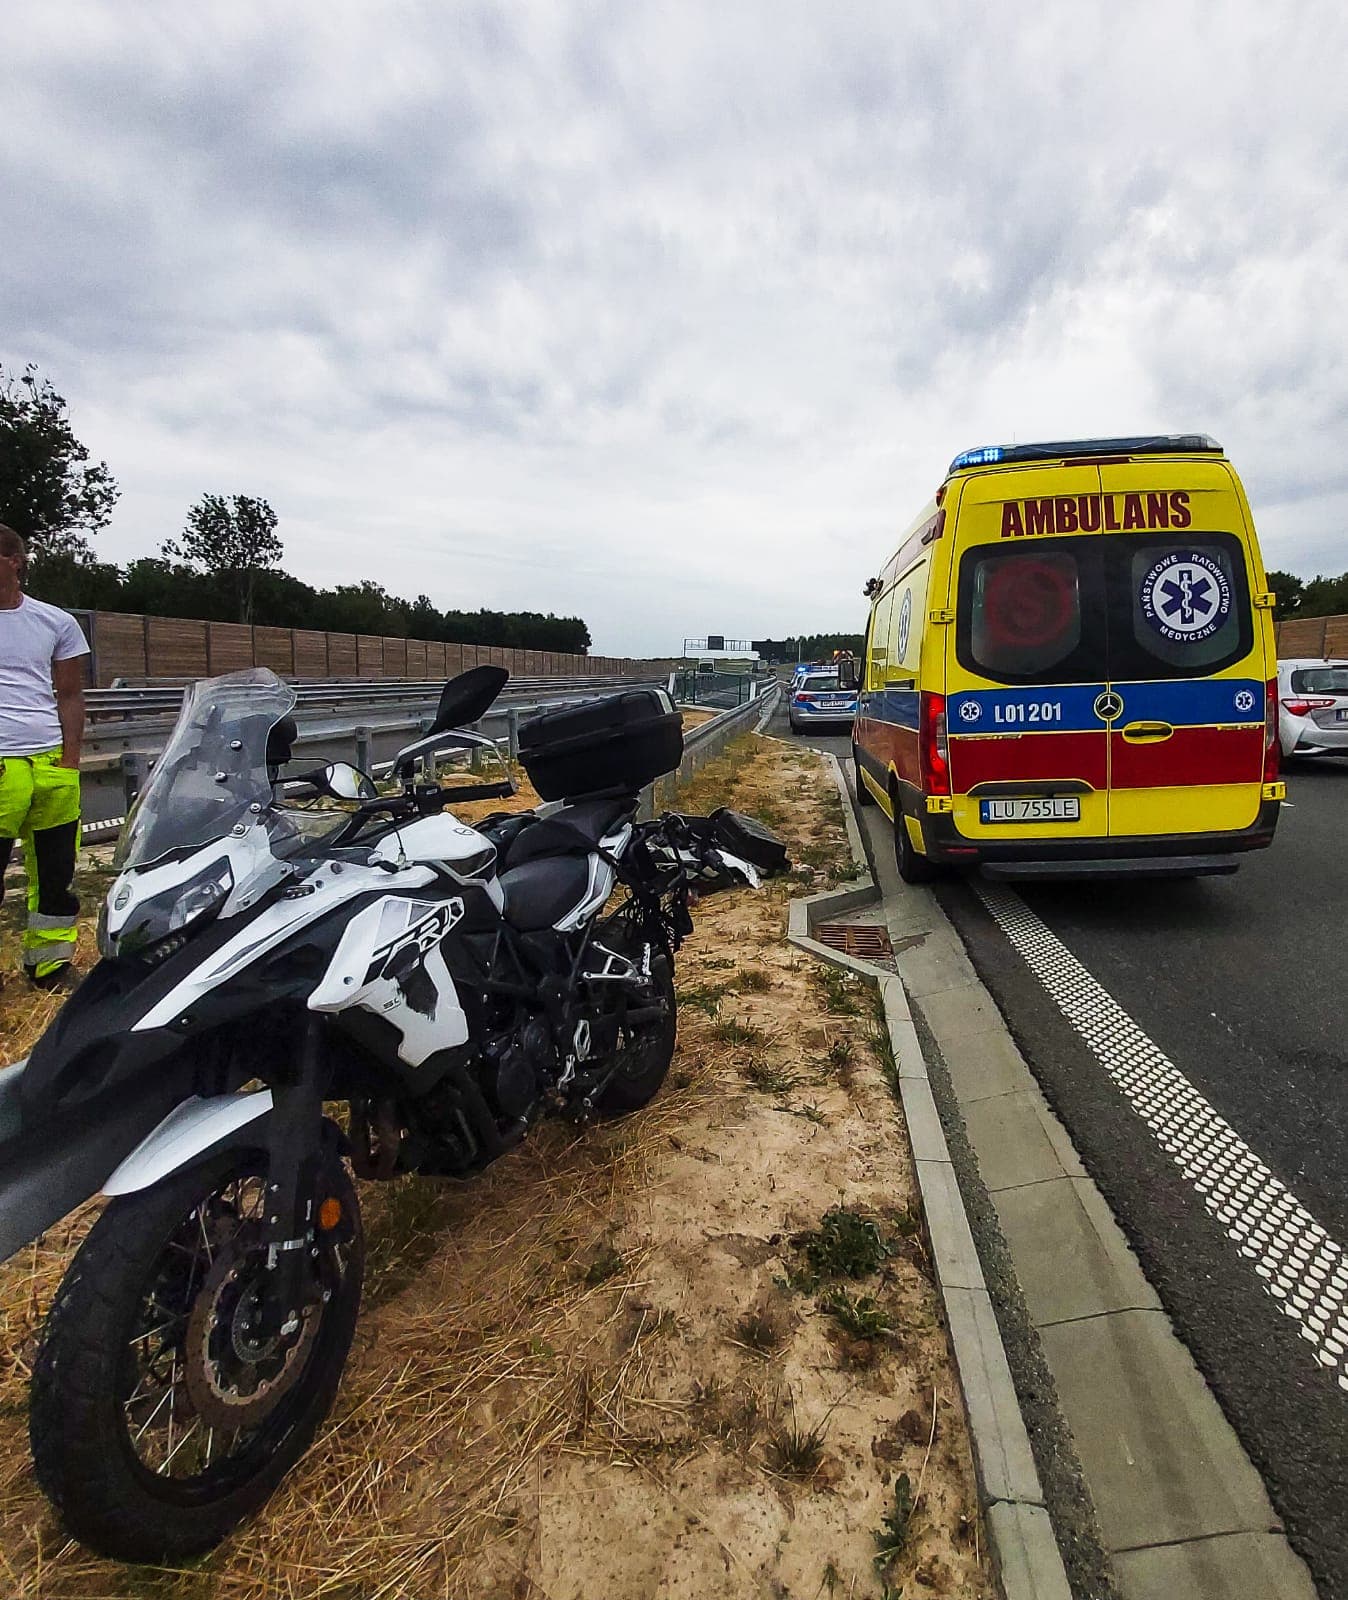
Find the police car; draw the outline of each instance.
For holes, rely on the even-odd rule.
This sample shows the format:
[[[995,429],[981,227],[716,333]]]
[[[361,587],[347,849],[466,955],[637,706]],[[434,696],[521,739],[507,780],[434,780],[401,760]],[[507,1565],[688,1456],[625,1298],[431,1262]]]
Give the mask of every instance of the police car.
[[[788,718],[792,732],[799,732],[806,726],[829,725],[850,728],[857,709],[857,690],[841,688],[837,669],[817,669],[801,675],[794,680],[788,700]]]

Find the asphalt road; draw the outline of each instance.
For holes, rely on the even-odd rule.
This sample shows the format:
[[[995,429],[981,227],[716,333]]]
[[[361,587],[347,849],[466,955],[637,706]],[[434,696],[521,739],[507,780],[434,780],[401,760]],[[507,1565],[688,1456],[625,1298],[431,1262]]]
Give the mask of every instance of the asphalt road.
[[[1182,882],[1022,885],[1015,891],[1338,1244],[1348,1248],[1348,988],[1341,975],[1348,938],[1348,761],[1295,766],[1288,773],[1289,796],[1273,847],[1245,858],[1235,876]],[[1348,1597],[1348,1397],[1245,1259],[1016,951],[968,883],[952,876],[937,892],[1037,1077],[1128,1236],[1172,1319],[1264,1477],[1276,1509],[1325,1597]],[[812,735],[806,742],[846,757],[848,738]]]

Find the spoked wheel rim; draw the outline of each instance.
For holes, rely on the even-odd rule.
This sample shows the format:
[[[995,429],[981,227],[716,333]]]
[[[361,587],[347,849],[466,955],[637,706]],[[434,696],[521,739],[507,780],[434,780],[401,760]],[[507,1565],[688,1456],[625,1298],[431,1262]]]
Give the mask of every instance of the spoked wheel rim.
[[[619,1040],[615,1055],[615,1076],[632,1081],[639,1081],[651,1070],[661,1049],[663,1031],[667,1025],[667,1018],[637,1027],[624,1023],[619,1031]]]
[[[255,1325],[265,1254],[261,1241],[265,1183],[259,1163],[226,1172],[195,1204],[166,1240],[141,1296],[124,1350],[120,1410],[124,1440],[140,1475],[154,1480],[157,1490],[189,1499],[216,1497],[255,1474],[259,1458],[268,1455],[291,1426],[288,1402],[308,1368],[331,1295],[347,1267],[342,1245],[332,1238],[321,1243],[305,1306],[291,1329],[265,1340]]]
[[[634,1025],[625,1019],[621,1023],[614,1058],[615,1076],[630,1081],[641,1081],[651,1072],[667,1048],[667,1034],[673,1023],[675,1014],[671,1002],[672,982],[666,982],[667,958],[657,954],[653,963],[653,988],[666,1013],[659,1019]]]

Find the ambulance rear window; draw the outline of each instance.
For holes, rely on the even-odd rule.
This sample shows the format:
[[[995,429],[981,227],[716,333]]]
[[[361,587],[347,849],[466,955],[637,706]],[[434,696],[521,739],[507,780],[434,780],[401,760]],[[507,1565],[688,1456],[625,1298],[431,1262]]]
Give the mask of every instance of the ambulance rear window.
[[[1076,550],[1062,548],[1025,550],[990,549],[970,551],[961,567],[956,652],[969,668],[987,678],[1025,683],[1074,681],[1100,675],[1103,632],[1096,586],[1084,581]]]
[[[1252,625],[1243,547],[1231,534],[1205,532],[1180,543],[1173,534],[1140,536],[1135,540],[1109,542],[1111,677],[1124,680],[1206,675],[1233,663],[1252,649]]]
[[[1297,694],[1330,694],[1341,695],[1348,694],[1348,665],[1339,665],[1297,670],[1292,672],[1290,679],[1290,689]]]
[[[1235,535],[1205,531],[1186,539],[1167,533],[1057,538],[1027,547],[975,546],[966,553],[960,565],[955,644],[957,658],[967,670],[997,682],[1028,684],[1123,682],[1210,675],[1242,659],[1253,649],[1253,625],[1244,549]]]

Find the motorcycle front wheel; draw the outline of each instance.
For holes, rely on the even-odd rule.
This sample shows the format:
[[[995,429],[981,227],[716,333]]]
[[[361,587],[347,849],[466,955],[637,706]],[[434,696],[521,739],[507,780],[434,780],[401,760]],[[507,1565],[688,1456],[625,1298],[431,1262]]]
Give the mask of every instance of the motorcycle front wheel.
[[[337,1200],[341,1219],[318,1235],[307,1276],[306,1302],[294,1328],[264,1339],[255,1323],[266,1253],[261,1241],[266,1159],[235,1151],[179,1173],[145,1191],[111,1201],[72,1262],[46,1320],[30,1389],[30,1438],[38,1479],[74,1538],[103,1555],[135,1563],[183,1559],[210,1549],[268,1497],[307,1447],[331,1407],[354,1333],[363,1275],[363,1239],[355,1190],[340,1165],[327,1170],[317,1202]]]

